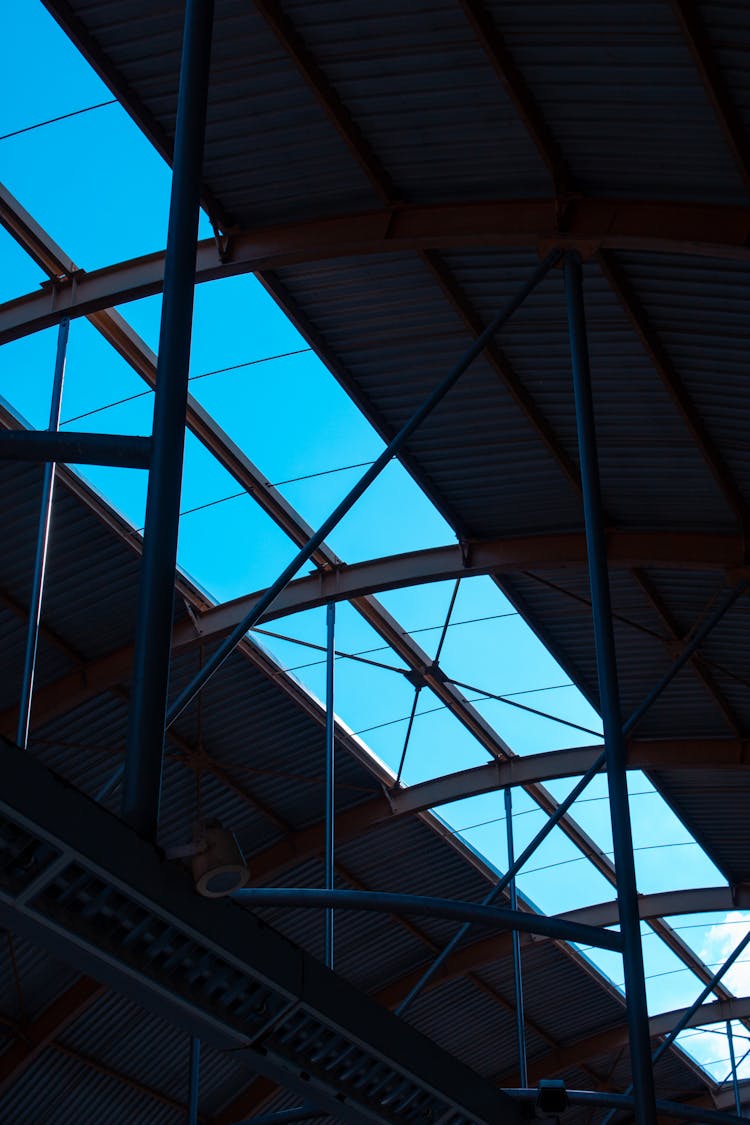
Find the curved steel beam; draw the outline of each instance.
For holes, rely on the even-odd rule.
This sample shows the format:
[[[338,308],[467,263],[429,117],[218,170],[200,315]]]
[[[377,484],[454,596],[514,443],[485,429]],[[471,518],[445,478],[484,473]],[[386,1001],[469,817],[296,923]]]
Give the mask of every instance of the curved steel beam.
[[[566,533],[487,541],[476,541],[381,558],[357,564],[333,566],[290,583],[263,618],[268,621],[335,601],[363,599],[377,592],[444,580],[538,569],[580,568],[585,565],[585,542],[583,534]],[[608,555],[611,568],[659,568],[725,572],[730,579],[750,573],[744,563],[742,539],[727,535],[680,533],[636,533],[614,532],[608,536]],[[133,647],[126,646],[90,663],[84,668],[35,692],[34,723],[38,725],[128,677]],[[174,627],[173,649],[204,643],[229,631],[243,618],[265,591],[259,591],[209,609]],[[11,734],[13,721],[10,711],[0,713],[0,731]],[[424,662],[425,681],[444,679]]]
[[[679,915],[750,909],[750,885],[735,887],[714,887],[683,890],[646,895],[639,898],[639,915],[643,921]],[[445,961],[426,988],[431,989],[491,965],[511,954],[511,934],[498,933],[477,940],[458,950]],[[616,900],[606,902],[562,913],[556,916],[560,921],[597,926],[617,925],[618,911]],[[389,1008],[395,1006],[421,976],[424,970],[422,966],[388,985],[376,994],[378,1001]],[[521,935],[522,944],[535,944],[549,939],[539,936]]]
[[[304,262],[380,253],[458,247],[523,247],[547,252],[551,246],[577,249],[587,255],[599,249],[637,249],[750,261],[750,207],[665,201],[572,200],[566,216],[566,232],[556,232],[556,200],[408,205],[233,234],[227,254],[220,257],[214,240],[199,242],[195,280],[200,282]],[[162,291],[164,255],[160,252],[87,273],[80,271],[44,285],[42,290],[0,305],[0,344],[57,323],[61,318],[87,315]]]
[[[537,569],[551,570],[586,567],[586,547],[584,533],[560,533],[486,541],[476,541],[395,555],[339,567],[294,581],[280,594],[264,618],[269,620],[337,601],[420,584],[487,574],[515,573]],[[608,562],[611,568],[657,568],[727,572],[738,577],[750,573],[745,564],[742,539],[737,536],[706,533],[612,532],[607,535]],[[244,618],[265,592],[259,591],[220,605],[203,614],[197,626],[203,639],[228,631]]]
[[[627,1045],[628,1039],[627,1025],[623,1023],[617,1026],[571,1043],[536,1060],[529,1067],[529,1081],[533,1083],[544,1077],[551,1077],[594,1056],[617,1050]],[[687,1022],[686,1029],[732,1020],[745,1019],[750,1016],[750,995],[727,1000],[715,1001],[702,1005]],[[652,1039],[668,1034],[687,1009],[679,1009],[651,1017],[649,1021],[649,1033]],[[502,1086],[511,1085],[517,1076],[513,1073],[496,1077]]]
[[[384,822],[511,786],[543,783],[551,780],[583,775],[601,753],[601,745],[580,747],[499,760],[379,795],[339,814],[336,819],[335,834],[339,843],[353,838]],[[628,745],[628,769],[742,769],[750,765],[750,746],[740,739],[691,739],[651,740],[633,739]],[[319,853],[323,845],[323,825],[319,822],[289,835],[250,858],[254,881],[267,880],[289,867]]]

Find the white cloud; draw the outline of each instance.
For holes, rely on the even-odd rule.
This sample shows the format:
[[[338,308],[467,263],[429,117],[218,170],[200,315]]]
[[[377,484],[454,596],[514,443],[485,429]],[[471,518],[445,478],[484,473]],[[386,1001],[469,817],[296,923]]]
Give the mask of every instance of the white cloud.
[[[724,962],[734,950],[750,927],[750,918],[746,912],[734,911],[726,914],[723,921],[712,926],[707,931],[700,951],[702,959],[711,966]],[[740,955],[737,961],[730,968],[721,980],[736,996],[750,996],[750,944]]]

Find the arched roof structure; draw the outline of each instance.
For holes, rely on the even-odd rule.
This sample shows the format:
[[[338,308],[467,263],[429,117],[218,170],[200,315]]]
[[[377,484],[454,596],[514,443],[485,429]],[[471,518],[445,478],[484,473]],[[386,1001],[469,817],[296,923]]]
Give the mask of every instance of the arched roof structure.
[[[641,915],[702,981],[712,974],[663,916],[746,907],[750,881],[747,539],[750,516],[749,410],[744,376],[750,335],[747,277],[750,231],[750,109],[742,55],[750,46],[750,14],[714,0],[577,5],[434,0],[424,5],[216,0],[201,196],[216,236],[198,245],[197,282],[253,271],[387,442],[551,249],[581,256],[622,715],[634,714],[730,591],[734,601],[637,723],[627,744],[628,766],[642,769],[717,867],[727,886],[641,904]],[[0,1093],[9,1121],[52,1112],[33,1098],[63,1064],[100,1074],[107,1088],[81,1090],[78,1117],[178,1121],[189,1100],[181,1064],[189,1034],[204,1041],[201,1118],[226,1125],[309,1099],[334,1120],[483,1122],[519,1112],[500,1089],[517,1085],[512,956],[507,931],[465,941],[405,1021],[388,1014],[452,933],[446,923],[342,915],[337,981],[321,976],[304,910],[261,914],[286,936],[270,939],[253,914],[234,904],[210,915],[154,850],[127,852],[126,828],[74,792],[100,793],[114,763],[90,746],[120,744],[133,682],[133,621],[121,608],[137,597],[139,541],[74,474],[60,470],[58,565],[51,559],[41,641],[45,672],[35,688],[36,757],[73,786],[70,792],[6,748],[15,787],[2,806],[8,859],[2,912],[22,951],[22,978],[37,1013],[0,1054]],[[522,759],[375,598],[379,592],[448,578],[491,575],[591,703],[600,708],[564,280],[554,269],[410,439],[400,459],[456,532],[457,545],[346,566],[324,542],[310,556],[318,572],[290,583],[264,619],[347,599],[396,652],[411,683],[431,690],[493,758],[489,765],[401,790],[343,724],[336,728],[336,773],[351,790],[337,805],[337,875],[349,886],[481,900],[494,874],[429,811],[466,795],[519,784],[550,814],[559,806],[544,782],[586,773],[599,751],[589,746]],[[319,783],[307,765],[325,719],[319,705],[247,638],[204,690],[200,746],[188,711],[169,730],[159,845],[177,847],[192,816],[193,777],[206,775],[206,807],[236,825],[255,880],[320,883]],[[631,1073],[622,997],[570,942],[525,940],[523,950],[529,1078],[564,1076],[569,1087],[627,1089]],[[48,9],[160,152],[173,159],[184,4],[45,0]],[[115,308],[163,289],[166,257],[160,253],[88,272],[77,267],[7,192],[0,197],[0,220],[50,278],[42,289],[0,305],[0,342],[85,316],[152,387],[158,360]],[[262,594],[218,606],[180,577],[170,678],[180,688]],[[11,550],[2,565],[3,617],[25,615],[35,493],[29,467],[4,462],[4,516]],[[188,400],[187,425],[299,547],[312,530],[195,400]],[[721,1092],[678,1047],[656,1069],[657,1094],[690,1105],[723,1105]],[[12,739],[19,705],[12,677],[23,655],[19,632],[4,650],[9,686],[0,701],[0,730]],[[615,889],[614,864],[568,813],[559,825]],[[750,1018],[746,1002],[719,984],[702,1022]],[[121,1058],[101,1046],[102,1030],[126,1026]],[[48,954],[58,957],[62,992],[44,971]],[[672,1013],[648,1027],[655,1038],[673,1027]],[[587,915],[608,926],[616,916],[605,907]],[[603,1120],[578,1107],[565,1120]],[[96,855],[96,832],[113,850]]]

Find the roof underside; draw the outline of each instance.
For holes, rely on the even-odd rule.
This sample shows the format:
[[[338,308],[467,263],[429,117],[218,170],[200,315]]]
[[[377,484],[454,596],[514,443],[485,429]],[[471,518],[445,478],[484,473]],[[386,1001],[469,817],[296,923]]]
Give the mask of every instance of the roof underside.
[[[217,0],[204,175],[206,208],[231,241],[233,231],[442,203],[549,199],[548,224],[513,248],[443,245],[400,253],[331,255],[285,265],[260,277],[379,431],[390,437],[536,265],[539,250],[564,235],[577,200],[589,198],[711,204],[720,231],[723,209],[748,206],[750,9],[726,3],[500,3],[448,0],[418,4]],[[750,411],[744,387],[750,330],[747,260],[688,246],[608,249],[590,244],[584,274],[606,520],[611,530],[721,533],[746,544],[750,506]],[[562,276],[553,272],[409,444],[404,462],[462,538],[488,539],[583,529]],[[235,825],[247,850],[258,852],[321,817],[319,776],[303,780],[319,742],[320,716],[248,646],[208,688],[202,709],[202,738],[221,761],[200,787],[204,809]],[[137,553],[78,498],[63,493],[42,653],[42,688],[87,661],[130,643]],[[44,1],[159,149],[169,156],[174,130],[183,4]],[[711,611],[727,580],[713,571],[642,567],[614,571],[612,592],[623,711],[630,714],[670,665],[677,644]],[[741,598],[637,729],[645,738],[746,737],[750,726],[750,606]],[[428,992],[413,1012],[416,1025],[485,1075],[503,1077],[513,1070],[512,983],[506,962]],[[479,898],[485,877],[421,821],[391,825],[340,850],[342,884],[422,891],[421,868],[430,869],[430,893]],[[750,880],[750,785],[744,770],[721,774],[696,769],[653,773],[654,782],[731,884]],[[531,1059],[622,1022],[621,1005],[571,954],[548,943],[536,950],[528,1007]],[[551,566],[496,579],[591,701],[598,700],[586,570]],[[124,741],[127,679],[36,730],[39,755],[89,793],[99,789]],[[357,918],[341,922],[341,970],[367,991],[406,976],[448,932],[444,926]],[[22,606],[34,537],[34,475],[16,468],[4,497],[8,548],[0,561],[0,587]],[[195,813],[194,714],[176,725],[162,824],[165,842],[176,843]],[[378,791],[379,783],[341,734],[340,775],[352,805]],[[6,675],[0,708],[15,699],[23,629],[11,610],[2,612]],[[615,1052],[565,1072],[570,1085],[584,1086],[627,1065]],[[676,1096],[696,1088],[695,1074],[676,1056],[659,1074],[660,1089]],[[321,938],[293,911],[272,922],[318,953]],[[217,1057],[214,1113],[242,1082]],[[76,1028],[84,1052],[100,1009],[125,1002],[107,995]],[[283,873],[283,882],[319,884],[318,866],[311,861]],[[181,654],[172,672],[175,686],[197,666],[196,650]],[[296,782],[267,773],[277,739],[284,743],[284,769]],[[28,977],[44,1008],[44,967],[30,955]],[[30,1111],[0,1104],[11,1121]],[[463,1012],[459,1027],[445,1015],[454,1004]],[[399,853],[417,860],[392,867]]]

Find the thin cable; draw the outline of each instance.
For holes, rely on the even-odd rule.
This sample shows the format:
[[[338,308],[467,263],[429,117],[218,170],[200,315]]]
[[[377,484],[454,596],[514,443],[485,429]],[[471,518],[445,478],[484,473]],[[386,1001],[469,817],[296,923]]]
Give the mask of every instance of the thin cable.
[[[224,373],[297,355],[311,352],[313,350],[308,347],[252,360],[188,377],[190,382],[200,380],[217,374]],[[67,419],[59,424],[66,425],[105,411],[115,407],[138,399],[154,393],[153,388],[149,388],[145,391],[120,399]]]
[[[39,128],[96,110],[117,103],[117,99],[110,99],[110,100],[92,105],[73,111],[21,128],[0,136],[0,141],[12,138],[35,130]]]
[[[416,684],[413,702],[394,784],[394,788],[398,787],[400,784],[416,712],[423,684]],[[447,611],[442,627],[439,641],[433,663],[438,664],[455,604],[461,580],[457,577]]]
[[[365,657],[358,653],[351,653],[336,649],[335,653],[336,657],[348,659],[381,669],[396,672],[402,674],[407,674],[409,670],[386,663],[373,660]],[[258,633],[318,651],[325,651],[325,646],[297,638],[292,637],[257,626],[252,629],[251,633]],[[325,663],[325,661],[317,661],[309,664],[300,665],[285,670],[292,671]]]
[[[467,832],[474,829],[495,824],[499,824],[505,822],[505,816],[503,815],[461,827],[456,827],[452,826],[453,831],[460,832]],[[536,807],[513,813],[514,820],[527,815],[538,815],[544,811]],[[662,796],[655,790],[644,790],[629,793],[629,798],[641,796]],[[608,794],[597,797],[581,798],[577,804],[605,801],[609,800]]]
[[[573,722],[514,701],[508,696],[498,695],[472,685],[451,678],[446,681],[464,690],[480,693],[482,697],[493,699],[529,713],[548,719],[560,724],[591,735],[600,739],[604,737],[602,733]]]
[[[359,735],[407,721],[408,716],[403,716],[385,721],[353,732]],[[543,691],[555,690],[570,687],[570,683],[546,688],[527,689],[523,691],[507,694],[501,698],[508,701],[513,697]],[[447,704],[441,704],[419,712],[420,717],[448,709]],[[475,697],[468,697],[467,702],[472,703],[481,702],[487,697],[483,694]],[[377,648],[369,651],[379,651]],[[553,719],[554,716],[547,716]]]
[[[372,461],[357,463],[309,473],[304,475],[275,482],[269,482],[270,487],[277,488],[288,484],[300,482],[371,465]],[[251,495],[246,489],[204,503],[180,512],[180,517],[195,513],[229,501]]]

